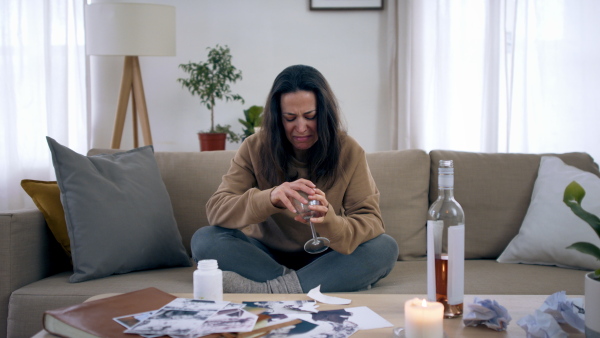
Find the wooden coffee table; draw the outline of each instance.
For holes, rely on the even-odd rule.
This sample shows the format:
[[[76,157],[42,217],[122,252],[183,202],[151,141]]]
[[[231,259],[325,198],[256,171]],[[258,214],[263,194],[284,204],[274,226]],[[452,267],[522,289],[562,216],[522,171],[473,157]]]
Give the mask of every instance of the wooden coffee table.
[[[449,338],[458,337],[524,337],[526,332],[517,325],[518,320],[533,312],[543,304],[548,295],[477,295],[481,299],[494,299],[501,305],[506,307],[512,319],[506,332],[497,332],[483,327],[465,327],[461,319],[444,319],[444,330]],[[408,300],[416,297],[424,299],[425,295],[385,294],[341,293],[333,293],[328,295],[351,299],[351,305],[337,305],[319,304],[318,310],[327,310],[362,306],[366,306],[390,322],[396,327],[404,326],[404,303]],[[305,295],[295,294],[224,294],[224,300],[233,302],[254,301],[302,300],[311,299]],[[352,335],[351,338],[368,337],[393,337],[393,328],[383,328],[371,330],[361,330]],[[583,334],[567,326],[562,328],[569,333],[569,337],[585,337]],[[465,305],[473,302],[474,295],[466,295],[465,300]],[[41,332],[33,337],[54,337],[47,333]],[[192,294],[174,294],[178,297],[191,298]],[[110,296],[115,294],[106,294],[90,298],[90,300]],[[569,298],[583,298],[583,296],[569,296]]]

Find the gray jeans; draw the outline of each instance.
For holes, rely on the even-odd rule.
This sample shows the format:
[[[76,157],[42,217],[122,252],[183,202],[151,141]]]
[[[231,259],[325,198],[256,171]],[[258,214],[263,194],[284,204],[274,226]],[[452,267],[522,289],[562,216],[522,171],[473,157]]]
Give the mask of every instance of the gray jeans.
[[[268,248],[256,239],[247,236],[239,230],[229,229],[216,226],[206,226],[196,231],[191,240],[191,247],[193,259],[197,261],[205,259],[217,259],[220,270],[233,271],[253,281],[262,282],[274,279],[282,275],[284,268],[295,269],[304,293],[319,285],[322,292],[347,292],[365,289],[387,275],[393,268],[398,256],[398,247],[396,241],[388,235],[383,234],[358,246],[352,254],[344,255],[330,249],[320,254],[313,255],[304,252],[288,253],[273,250]]]

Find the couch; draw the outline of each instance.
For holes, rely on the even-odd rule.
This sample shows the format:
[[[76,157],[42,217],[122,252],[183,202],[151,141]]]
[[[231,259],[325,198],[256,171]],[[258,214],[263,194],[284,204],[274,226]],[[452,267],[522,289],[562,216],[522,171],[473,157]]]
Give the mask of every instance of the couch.
[[[436,150],[428,153],[421,150],[370,152],[366,157],[381,194],[380,204],[387,233],[396,239],[400,250],[398,260],[392,273],[362,293],[383,293],[426,294],[426,216],[429,205],[437,198],[437,164],[440,159],[452,159],[455,164],[455,196],[463,207],[466,217],[466,242],[465,293],[482,295],[501,294],[550,294],[563,290],[569,295],[582,295],[585,271],[552,266],[498,263],[496,260],[519,230],[527,212],[542,155],[530,154],[491,154]],[[37,209],[4,212],[0,214],[0,336],[17,337],[31,336],[41,329],[42,314],[45,310],[79,303],[99,293],[126,292],[152,286],[172,293],[191,293],[193,266],[141,271],[107,277],[79,283],[69,283],[68,278],[72,273],[69,260],[49,231],[42,214]],[[177,225],[188,253],[192,234],[199,228],[207,225],[205,204],[220,182],[222,176],[227,170],[236,151],[218,151],[193,153],[173,152],[159,152],[155,153],[161,175],[170,196]],[[567,164],[599,176],[598,166],[587,153],[566,153],[556,155]],[[89,156],[107,151],[92,149]]]

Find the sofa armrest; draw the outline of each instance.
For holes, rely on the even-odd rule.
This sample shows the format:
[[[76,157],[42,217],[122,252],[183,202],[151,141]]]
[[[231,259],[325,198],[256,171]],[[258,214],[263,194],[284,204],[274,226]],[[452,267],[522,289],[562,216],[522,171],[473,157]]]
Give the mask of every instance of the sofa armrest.
[[[48,228],[42,214],[36,209],[31,210],[24,210],[0,212],[0,336],[4,336],[7,331],[8,304],[12,292],[23,286],[69,268],[70,264],[69,258],[62,250]]]
[[[13,291],[23,286],[69,268],[69,257],[64,253],[48,228],[42,214],[36,209],[31,210],[23,210],[0,212],[0,302],[8,301],[8,298]],[[0,311],[6,310],[2,307]]]

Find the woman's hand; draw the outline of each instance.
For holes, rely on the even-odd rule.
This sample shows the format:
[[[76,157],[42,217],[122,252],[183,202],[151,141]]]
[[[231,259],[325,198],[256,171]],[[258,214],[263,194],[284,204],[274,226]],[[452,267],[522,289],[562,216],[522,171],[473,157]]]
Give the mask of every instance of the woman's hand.
[[[309,180],[305,179],[299,179],[292,182],[285,182],[273,189],[270,195],[271,203],[278,208],[286,208],[292,212],[296,213],[292,200],[293,199],[297,200],[303,203],[308,203],[308,201],[299,194],[298,191],[304,191],[308,196],[315,195],[316,185]]]
[[[273,205],[280,208],[285,208],[294,213],[298,213],[293,204],[294,199],[306,204],[309,201],[302,197],[298,191],[302,191],[307,194],[309,200],[317,200],[322,204],[318,205],[313,205],[308,208],[315,211],[315,217],[310,219],[315,223],[322,223],[328,210],[329,204],[323,191],[317,188],[310,180],[304,179],[299,179],[292,182],[285,182],[272,190],[270,197]],[[294,219],[303,223],[308,223],[299,214]]]
[[[314,211],[315,211],[314,216],[309,220],[315,223],[322,223],[328,211],[329,203],[326,198],[325,193],[321,190],[317,188],[314,188],[314,194],[308,196],[309,200],[317,200],[321,203],[318,205],[310,205],[309,208]],[[308,221],[304,220],[301,215],[297,215],[294,219],[297,221],[304,223],[308,223]]]

